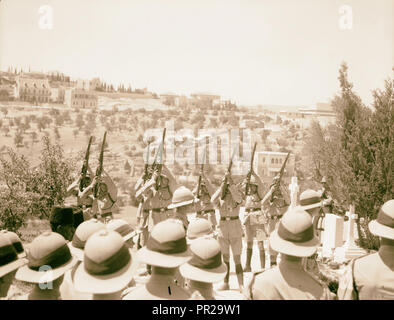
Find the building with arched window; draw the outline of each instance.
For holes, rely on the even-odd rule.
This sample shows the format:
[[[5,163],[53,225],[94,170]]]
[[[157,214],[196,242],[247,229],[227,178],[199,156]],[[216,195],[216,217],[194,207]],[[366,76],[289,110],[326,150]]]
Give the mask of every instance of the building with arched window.
[[[85,90],[81,89],[77,89],[73,88],[75,89],[67,89],[65,92],[64,101],[65,99],[65,104],[70,107],[77,108],[96,108],[98,105],[98,99],[97,94],[93,91]]]
[[[45,79],[21,76],[16,79],[17,91],[18,96],[20,100],[35,103],[48,103],[50,100],[51,90],[48,79]]]
[[[256,165],[258,175],[263,178],[273,178],[280,170],[284,161],[286,160],[287,153],[279,152],[263,151],[259,151],[261,152],[256,152],[255,159],[257,166]],[[285,170],[285,176],[291,176],[294,174],[295,162],[295,158],[294,154],[290,154]]]

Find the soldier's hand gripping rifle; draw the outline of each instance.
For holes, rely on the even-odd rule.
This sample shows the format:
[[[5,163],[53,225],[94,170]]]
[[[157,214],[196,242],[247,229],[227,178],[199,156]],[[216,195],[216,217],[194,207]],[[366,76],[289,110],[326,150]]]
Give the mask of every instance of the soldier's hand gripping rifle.
[[[147,153],[146,160],[144,168],[143,182],[145,183],[147,181],[151,178],[151,173],[149,171],[149,157],[150,147],[150,143],[149,141],[147,148]]]
[[[86,184],[86,178],[88,167],[89,157],[90,153],[90,149],[93,137],[91,136],[89,140],[88,146],[86,151],[84,160],[81,172],[81,179],[79,185],[79,189],[81,193],[87,185]]]
[[[281,180],[283,176],[285,167],[289,157],[290,153],[291,152],[289,152],[286,157],[285,161],[283,163],[279,173],[278,174],[274,179],[273,183],[270,188],[269,192],[265,195],[262,201],[262,204],[264,204],[269,198],[271,203],[272,202],[273,202],[275,194],[276,194],[280,187]]]
[[[144,200],[142,197],[142,199],[139,203],[137,210],[137,231],[136,231],[138,235],[137,244],[137,249],[140,249],[143,245],[141,242],[142,234],[144,226],[145,220],[144,222],[145,218],[143,215],[143,204]],[[152,142],[148,142],[146,160],[144,168],[144,173],[142,179],[142,186],[150,179],[152,174],[149,171],[149,159],[150,143]]]
[[[163,132],[162,139],[161,143],[155,156],[154,162],[152,166],[152,172],[156,172],[157,173],[155,189],[158,190],[160,186],[160,184],[159,182],[163,164],[163,155],[165,139],[166,132],[166,128],[164,128]],[[157,158],[160,157],[159,159]]]
[[[250,169],[247,175],[246,183],[245,188],[245,195],[248,195],[252,172],[253,172],[253,165],[254,159],[257,143],[255,143],[253,149],[251,160],[250,167]]]
[[[222,192],[221,199],[224,200],[228,191],[228,178],[227,178],[231,173],[231,169],[233,164],[233,160],[235,153],[236,150],[234,149],[232,156],[230,160],[229,166],[228,166],[226,175],[225,176],[225,180],[224,180]]]
[[[97,210],[97,199],[99,195],[100,187],[100,182],[103,171],[103,165],[104,151],[106,140],[107,131],[106,133],[105,131],[101,147],[99,158],[99,164],[96,170],[95,177],[95,183],[93,186],[93,198],[96,203],[96,206],[94,206]]]

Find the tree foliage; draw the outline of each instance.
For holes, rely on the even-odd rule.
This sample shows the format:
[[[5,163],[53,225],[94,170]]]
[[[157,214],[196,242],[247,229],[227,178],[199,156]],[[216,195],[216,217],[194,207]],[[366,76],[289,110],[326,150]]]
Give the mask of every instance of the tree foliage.
[[[22,155],[17,154],[12,148],[6,148],[6,152],[0,156],[0,200],[3,204],[0,208],[0,229],[6,228],[10,230],[17,231],[24,223],[28,217],[34,216],[42,218],[48,218],[53,205],[62,205],[64,201],[67,186],[71,183],[73,174],[75,169],[75,159],[65,157],[63,150],[59,144],[52,144],[48,136],[43,136],[43,146],[39,163],[36,167],[32,167],[28,160]]]
[[[358,217],[357,223],[360,245],[365,248],[376,249],[378,245],[377,239],[371,235],[368,229],[368,222],[376,217],[379,209],[384,202],[394,198],[393,173],[394,163],[394,140],[393,79],[386,80],[384,90],[373,90],[373,108],[366,107],[354,91],[352,85],[348,79],[346,63],[339,69],[339,77],[341,93],[333,98],[332,104],[337,114],[337,122],[324,128],[317,122],[312,123],[305,147],[307,152],[310,156],[314,180],[319,182],[323,175],[327,178],[329,190],[336,201],[336,209],[343,212],[348,209],[351,203],[355,204]],[[364,218],[364,223],[360,223],[360,218]]]

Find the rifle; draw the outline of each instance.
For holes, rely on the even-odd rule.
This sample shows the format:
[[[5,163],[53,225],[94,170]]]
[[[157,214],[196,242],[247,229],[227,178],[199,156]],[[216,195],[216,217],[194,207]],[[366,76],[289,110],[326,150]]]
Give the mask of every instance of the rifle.
[[[245,190],[245,195],[247,195],[249,191],[249,187],[251,179],[251,177],[253,170],[253,165],[254,159],[257,143],[255,142],[253,149],[252,156],[251,158],[250,169],[247,175]]]
[[[221,198],[223,201],[227,193],[228,184],[227,179],[227,177],[224,182],[224,187]],[[234,149],[229,165],[227,169],[227,174],[229,174],[231,173],[231,169],[233,164],[233,160],[235,153],[236,150]]]
[[[204,164],[206,160],[205,158],[206,154],[206,149],[204,149],[203,162],[201,165],[199,178],[198,182],[197,197],[199,200],[201,196],[201,194],[200,194],[201,192],[201,185],[203,172],[204,168]]]
[[[281,180],[284,172],[284,170],[290,154],[290,151],[287,155],[285,160],[284,163],[283,163],[279,173],[275,178],[273,183],[270,188],[269,192],[265,195],[262,201],[262,204],[264,204],[267,199],[270,198],[270,202],[273,202],[274,198],[274,195],[278,189],[279,189]]]
[[[154,162],[152,165],[152,172],[156,171],[157,173],[158,171],[158,179],[160,178],[161,170],[162,172],[163,160],[163,154],[165,139],[166,132],[166,128],[164,128],[163,132],[162,139],[161,143],[155,156]],[[156,182],[156,190],[160,189],[159,188],[159,185],[157,180]],[[160,154],[160,158],[158,161],[158,157]]]
[[[103,170],[103,163],[104,151],[106,140],[107,131],[106,133],[105,131],[101,147],[99,159],[99,164],[96,170],[96,175],[95,173],[96,178],[100,178],[102,174]],[[98,181],[93,187],[93,195],[95,199],[97,198],[99,190],[100,187]]]
[[[87,174],[89,158],[91,144],[92,142],[92,137],[93,139],[92,135],[89,140],[88,146],[85,155],[85,157],[81,171],[81,179],[79,185],[79,189],[81,193],[85,187],[86,174]]]
[[[148,143],[148,145],[146,160],[144,168],[144,174],[143,179],[144,183],[148,180],[150,179],[149,170],[148,172],[149,164],[149,153],[150,143]]]

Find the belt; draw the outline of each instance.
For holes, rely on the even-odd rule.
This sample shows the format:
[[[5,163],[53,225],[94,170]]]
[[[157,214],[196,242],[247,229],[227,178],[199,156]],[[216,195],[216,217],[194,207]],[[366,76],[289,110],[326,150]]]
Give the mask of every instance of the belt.
[[[154,212],[164,212],[168,210],[168,208],[166,207],[162,208],[157,208],[151,209],[153,213]]]
[[[82,208],[82,209],[86,208],[84,209],[88,208],[92,208],[92,205],[79,205],[78,207]]]
[[[237,216],[227,216],[225,217],[221,217],[221,221],[227,221],[239,219],[239,217]]]
[[[261,211],[261,208],[246,208],[245,211],[246,212],[248,213],[251,212]]]
[[[278,215],[276,216],[270,216],[269,218],[273,220],[275,219],[279,219],[284,215]]]
[[[143,213],[150,213],[150,209],[143,209]]]
[[[205,210],[199,211],[197,212],[197,216],[198,216],[210,213],[215,213],[215,210],[213,209],[209,209],[211,210]]]

